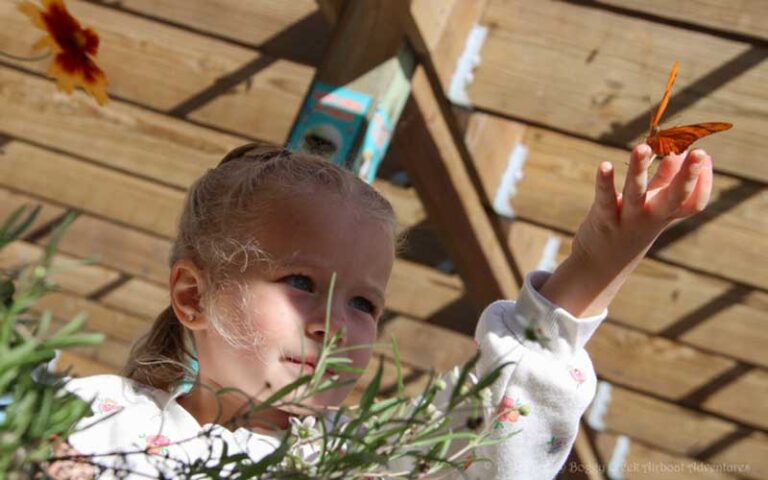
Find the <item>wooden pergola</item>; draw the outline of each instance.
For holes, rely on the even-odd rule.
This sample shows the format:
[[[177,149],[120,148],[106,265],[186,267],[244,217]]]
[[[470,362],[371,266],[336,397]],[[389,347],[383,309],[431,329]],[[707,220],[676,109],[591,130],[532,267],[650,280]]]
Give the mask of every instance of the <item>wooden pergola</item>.
[[[93,264],[57,274],[62,289],[41,304],[63,320],[82,310],[89,312],[89,328],[109,335],[101,346],[64,355],[59,364],[83,375],[118,371],[132,343],[167,304],[167,256],[186,187],[233,147],[254,140],[286,143],[315,81],[355,89],[381,102],[391,83],[387,74],[405,50],[413,61],[407,100],[374,184],[394,205],[400,227],[412,240],[396,263],[388,294],[388,315],[381,328],[382,338],[396,337],[404,361],[409,391],[417,392],[432,368],[441,372],[468,359],[473,349],[471,337],[480,308],[496,298],[515,297],[523,274],[538,268],[552,268],[569,253],[570,239],[592,200],[594,173],[600,161],[611,160],[622,179],[629,147],[645,136],[649,117],[673,62],[680,59],[681,70],[667,115],[667,124],[717,120],[734,122],[734,130],[700,142],[716,159],[715,193],[708,211],[667,231],[627,284],[588,347],[601,382],[596,401],[585,417],[573,458],[585,467],[562,478],[768,478],[768,215],[768,161],[766,78],[768,3],[748,0],[737,10],[713,2],[697,5],[650,0],[552,1],[526,0],[260,0],[163,0],[66,1],[72,13],[101,34],[100,66],[108,73],[111,102],[103,109],[81,93],[70,97],[57,92],[45,74],[48,64],[0,60],[0,214],[5,216],[22,203],[42,204],[43,212],[28,237],[3,253],[0,267],[35,258],[54,224],[70,207],[83,211],[61,244],[59,263],[93,257]],[[9,1],[0,4],[0,50],[26,55],[39,34]],[[643,465],[680,465],[676,472],[653,474],[628,468]],[[388,362],[386,388],[393,388],[393,370]]]

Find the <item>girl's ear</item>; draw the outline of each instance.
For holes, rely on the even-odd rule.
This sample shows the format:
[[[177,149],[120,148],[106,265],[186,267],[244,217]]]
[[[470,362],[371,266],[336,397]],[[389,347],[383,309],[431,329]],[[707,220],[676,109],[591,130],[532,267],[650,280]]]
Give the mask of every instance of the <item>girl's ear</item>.
[[[200,302],[205,288],[203,276],[199,268],[191,261],[186,259],[176,261],[171,269],[170,280],[170,289],[171,305],[178,320],[190,330],[202,330],[207,328],[207,322]]]

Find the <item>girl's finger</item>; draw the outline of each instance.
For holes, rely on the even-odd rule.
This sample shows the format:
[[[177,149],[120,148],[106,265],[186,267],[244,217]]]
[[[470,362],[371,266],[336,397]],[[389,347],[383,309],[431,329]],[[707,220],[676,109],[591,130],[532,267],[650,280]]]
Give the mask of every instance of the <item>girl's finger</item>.
[[[614,182],[614,169],[611,163],[606,161],[601,163],[598,169],[597,173],[595,191],[595,205],[603,215],[608,214],[615,215],[618,210],[617,197]]]
[[[690,195],[684,202],[676,216],[679,217],[686,217],[702,211],[709,202],[712,191],[713,180],[712,159],[704,153],[701,162],[700,172],[693,191]]]
[[[650,161],[652,151],[648,145],[643,144],[635,147],[630,156],[630,163],[625,182],[623,192],[623,211],[639,211],[645,204],[647,188],[647,171]]]
[[[681,167],[686,155],[670,154],[662,159],[655,174],[648,184],[648,190],[653,190],[667,186],[672,180]]]
[[[671,215],[681,209],[685,201],[690,197],[696,186],[704,159],[708,156],[702,149],[696,149],[688,154],[682,166],[670,183],[668,187],[661,190],[658,195],[654,197],[652,206],[654,210],[665,215]]]

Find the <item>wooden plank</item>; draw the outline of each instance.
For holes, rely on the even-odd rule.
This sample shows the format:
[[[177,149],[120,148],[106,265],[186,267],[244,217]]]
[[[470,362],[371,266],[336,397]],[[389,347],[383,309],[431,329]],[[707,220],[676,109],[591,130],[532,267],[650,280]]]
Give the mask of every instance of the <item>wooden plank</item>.
[[[597,0],[596,4],[604,4],[653,15],[658,17],[731,32],[768,39],[768,25],[759,19],[768,18],[768,3],[761,0],[741,0],[735,3],[725,3],[718,0],[698,0],[694,2],[670,2],[662,0]]]
[[[74,15],[97,30],[101,38],[98,63],[108,76],[110,94],[118,98],[126,99],[160,110],[171,110],[182,104],[186,113],[193,112],[192,118],[256,138],[281,143],[290,127],[314,72],[312,68],[285,60],[276,59],[233,44],[88,2],[72,1],[67,4]],[[0,7],[0,22],[4,27],[0,33],[0,42],[6,50],[22,55],[32,55],[31,47],[39,35],[39,30],[30,27],[28,19],[16,11],[14,2],[4,2]],[[9,62],[42,73],[46,72],[48,62]],[[184,10],[188,11],[200,2],[185,5]]]
[[[735,469],[748,478],[759,479],[768,478],[768,435],[761,432],[753,432],[751,435],[737,442],[725,450],[710,459],[711,462],[720,465],[725,469]]]
[[[604,323],[598,330],[586,346],[599,375],[610,382],[647,392],[672,400],[680,400],[688,394],[705,385],[735,365],[734,361],[721,357],[701,352],[663,338],[654,337],[610,323]]]
[[[396,339],[403,361],[425,370],[433,369],[438,372],[446,372],[455,366],[465,363],[474,353],[476,349],[472,338],[462,334],[417,320],[403,316],[397,316],[388,320],[379,329],[381,339],[389,339],[392,335]]]
[[[22,206],[33,207],[40,204],[39,200],[31,196],[17,192],[13,192],[0,187],[0,221],[4,222],[15,210]],[[39,213],[36,219],[27,231],[27,234],[31,233],[41,227],[62,216],[66,212],[63,208],[45,203]],[[32,210],[28,208],[27,210],[28,214]]]
[[[712,350],[720,351],[753,364],[768,367],[768,352],[765,347],[768,343],[768,332],[766,328],[766,312],[768,312],[768,294],[755,291],[747,296],[743,303],[732,305],[700,325],[684,334],[681,338],[688,343]]]
[[[623,434],[645,443],[656,446],[666,451],[683,456],[695,456],[714,443],[737,430],[737,426],[724,420],[698,412],[617,386],[611,386],[610,400],[602,417],[606,431],[618,434]]]
[[[130,314],[153,322],[157,317],[170,303],[168,287],[160,285],[137,278],[132,278],[120,287],[113,290],[103,297],[98,300],[108,307],[126,312]]]
[[[474,81],[468,89],[474,105],[525,120],[617,145],[630,146],[647,134],[650,110],[655,107],[672,64],[679,58],[682,66],[663,125],[727,120],[737,126],[733,130],[700,142],[716,159],[718,170],[768,182],[768,163],[752,161],[768,149],[768,138],[762,134],[768,127],[768,105],[765,85],[768,80],[768,63],[763,61],[768,53],[761,47],[595,9],[586,9],[568,2],[509,1],[493,0],[486,10],[482,23],[491,27],[481,54],[482,61],[474,73]]]
[[[643,480],[660,478],[672,480],[685,480],[708,479],[714,480],[733,479],[738,477],[720,472],[717,466],[688,458],[668,454],[647,445],[637,442],[631,442],[624,458],[621,453],[615,453],[618,437],[614,435],[605,433],[597,433],[596,442],[597,449],[605,464],[608,464],[610,459],[614,458],[618,460],[614,468],[615,472],[608,471],[609,477],[620,478],[627,480],[643,479]]]
[[[672,230],[658,239],[664,246],[653,253],[655,257],[691,267],[762,288],[768,288],[768,272],[754,269],[755,263],[768,263],[768,246],[767,242],[768,218],[760,213],[768,209],[768,192],[751,183],[716,174],[711,203],[706,212],[687,221],[684,225],[696,225],[692,232],[678,228],[680,237]],[[519,217],[575,233],[581,219],[586,215],[594,195],[594,177],[598,164],[604,160],[611,160],[616,170],[617,190],[621,190],[626,168],[627,153],[622,150],[603,146],[562,134],[528,127],[523,141],[529,150],[524,167],[524,175],[511,202],[512,209]],[[713,250],[733,252],[726,256],[712,255]]]
[[[280,144],[284,142],[298,112],[305,93],[309,88],[314,70],[308,67],[291,62],[263,56],[256,56],[232,71],[223,79],[213,82],[208,88],[193,96],[177,110],[191,109],[190,119],[245,136]],[[246,77],[231,88],[221,88],[217,85],[226,85],[230,77],[234,83],[240,77]],[[205,94],[210,91],[219,93],[209,101],[205,101]],[[255,72],[249,76],[246,72]]]
[[[113,100],[104,108],[96,108],[91,100],[80,93],[70,96],[58,94],[50,82],[0,66],[0,102],[3,106],[3,114],[0,118],[0,130],[16,138],[27,140],[107,166],[185,189],[208,168],[215,165],[228,151],[245,142],[241,138],[220,133],[182,121]]]
[[[170,271],[168,261],[171,244],[169,240],[124,227],[87,215],[83,215],[73,222],[59,245],[60,251],[83,258],[93,255],[99,264],[161,284],[167,283]]]
[[[384,180],[376,179],[372,184],[374,188],[388,200],[395,210],[397,218],[397,234],[400,235],[409,229],[426,220],[426,212],[419,200],[416,189],[400,187]]]
[[[120,371],[124,366],[127,361],[131,347],[130,343],[122,342],[109,337],[104,341],[96,346],[86,347],[80,347],[73,349],[73,352],[92,359],[96,363],[110,367],[116,371]]]
[[[416,263],[401,259],[396,259],[387,292],[387,308],[416,318],[428,318],[455,301],[459,300],[465,294],[461,280],[455,276],[446,274],[439,271]]]
[[[96,303],[71,294],[61,293],[52,293],[42,298],[32,309],[37,312],[50,310],[53,316],[64,321],[68,321],[81,312],[87,313],[86,328],[90,331],[101,332],[116,340],[129,343],[134,341],[148,330],[150,325],[146,320],[109,309]]]
[[[124,367],[128,357],[132,344],[107,335],[104,341],[96,345],[68,349],[67,352],[71,353],[80,357],[85,361],[90,361],[95,363],[97,367],[104,367],[111,368],[115,374]],[[64,321],[55,318],[52,326],[56,329],[64,325]],[[93,332],[94,330],[86,328],[84,332]]]
[[[486,304],[500,297],[516,297],[517,289],[513,273],[505,256],[503,248],[482,205],[482,200],[470,178],[450,128],[443,117],[439,99],[429,83],[424,70],[420,66],[413,78],[413,95],[402,116],[392,146],[392,153],[400,157],[432,220],[444,238],[446,247],[466,284],[472,298],[480,304]]]
[[[548,268],[542,262],[549,253],[545,251],[548,241],[553,240],[563,242],[567,239],[551,230],[522,221],[508,221],[499,217],[500,228],[507,240],[507,246],[521,275],[525,275],[533,271]]]
[[[447,91],[458,60],[463,52],[471,29],[480,18],[486,6],[488,0],[416,0],[412,2],[410,19],[412,23],[406,26],[412,44],[417,45],[422,44],[422,57],[428,54],[443,90]],[[418,30],[420,41],[415,41],[416,35],[413,30]]]
[[[51,271],[49,278],[65,290],[79,295],[86,296],[116,280],[119,276],[119,272],[96,265],[83,265],[81,260],[65,254],[59,253],[54,256]],[[16,241],[6,246],[0,253],[0,269],[14,270],[30,264],[37,263],[44,253],[44,249],[37,245],[21,241]]]
[[[63,373],[71,368],[70,375],[74,377],[84,377],[93,375],[108,374],[118,374],[118,369],[113,366],[100,363],[91,358],[75,353],[72,351],[68,350],[62,352],[57,364],[56,371]]]
[[[401,361],[401,368],[405,394],[411,397],[422,394],[429,380],[429,375],[422,369]],[[383,371],[381,383],[381,391],[388,395],[382,395],[382,397],[396,394],[397,390],[397,370],[394,361],[391,357],[391,351],[387,352],[386,349],[383,353]],[[345,400],[345,404],[349,405],[353,405],[359,402],[362,393],[370,383],[377,371],[379,364],[379,357],[374,357],[369,364],[363,375],[362,374],[355,389],[349,397]],[[380,338],[383,343],[390,340],[386,338]]]
[[[768,396],[768,372],[761,369],[754,369],[730,384],[720,389],[707,399],[702,405],[704,409],[731,417],[763,429],[768,429],[768,404],[765,400]]]
[[[234,0],[218,0],[214,2],[190,2],[182,0],[122,0],[114,5],[129,12],[183,26],[190,30],[229,39],[233,42],[259,48],[270,55],[282,58],[289,58],[312,65],[318,64],[327,44],[328,30],[317,12],[317,6],[314,0],[298,0],[287,2],[280,0],[261,0],[257,3]]]
[[[180,190],[161,185],[98,165],[79,160],[19,141],[11,141],[5,148],[5,154],[0,162],[0,186],[17,189],[42,197],[48,201],[58,203],[168,237],[175,234],[185,193]]]

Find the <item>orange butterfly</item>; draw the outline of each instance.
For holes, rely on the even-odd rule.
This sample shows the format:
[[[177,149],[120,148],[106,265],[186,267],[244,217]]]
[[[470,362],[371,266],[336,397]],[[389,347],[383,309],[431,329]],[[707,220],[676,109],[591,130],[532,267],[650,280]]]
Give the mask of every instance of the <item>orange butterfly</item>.
[[[731,128],[733,124],[722,122],[712,122],[689,125],[659,130],[658,124],[669,102],[671,91],[678,72],[679,62],[676,61],[668,79],[663,97],[650,123],[650,132],[645,141],[652,149],[655,154],[663,157],[671,153],[678,154],[682,153],[693,143],[697,140],[708,135]]]

